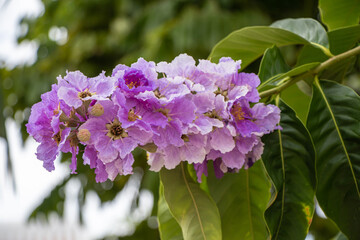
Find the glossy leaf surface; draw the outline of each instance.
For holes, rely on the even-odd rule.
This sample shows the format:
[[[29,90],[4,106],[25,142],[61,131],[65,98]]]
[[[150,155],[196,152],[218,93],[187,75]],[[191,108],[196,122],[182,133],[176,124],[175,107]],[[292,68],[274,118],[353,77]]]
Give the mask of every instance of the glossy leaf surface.
[[[267,171],[273,183],[275,189],[272,202],[264,214],[273,239],[305,239],[311,222],[314,209],[315,183],[316,182],[314,169],[315,155],[310,136],[306,129],[301,122],[296,116],[294,111],[281,100],[277,104],[281,110],[281,119],[280,124],[283,130],[278,130],[270,134],[263,137],[265,148],[262,158]]]
[[[321,14],[322,22],[326,24],[329,30],[333,30],[339,28],[359,24],[360,16],[360,0],[319,0],[319,9]]]
[[[289,31],[277,28],[255,26],[257,27],[247,27],[233,32],[221,41],[213,48],[211,53],[209,57],[213,62],[217,62],[220,58],[226,56],[231,57],[234,59],[242,59],[242,68],[244,68],[263,54],[267,48],[272,47],[274,44],[279,47],[294,44],[309,44],[309,42],[301,37]]]
[[[182,233],[185,240],[221,240],[221,225],[219,212],[214,201],[210,197],[210,196],[201,189],[198,183],[194,182],[188,173],[185,164],[182,163],[172,170],[162,169],[160,172],[160,176],[164,189],[164,196],[170,211],[182,229]]]
[[[274,45],[266,50],[260,64],[259,72],[258,74],[260,79],[263,83],[270,78],[278,74],[286,72],[290,70],[290,68],[286,63],[279,49],[279,48]]]
[[[160,236],[162,240],[181,240],[183,239],[181,229],[179,225],[172,215],[171,214],[167,204],[165,200],[164,193],[164,188],[162,183],[160,183],[159,192],[158,213],[157,215],[158,219]]]
[[[249,240],[266,239],[268,235],[264,218],[264,212],[270,197],[270,183],[266,177],[264,169],[261,162],[257,161],[249,170],[240,169],[239,173],[231,173],[225,174],[223,178],[219,179],[215,177],[213,172],[209,172],[208,183],[210,194],[216,202],[221,216],[223,240],[237,240],[235,239]]]
[[[329,43],[328,41],[328,37],[326,31],[321,24],[317,21],[313,19],[307,18],[290,19],[285,19],[277,21],[269,26],[284,29],[294,33],[313,43],[319,44],[325,47],[328,47]]]
[[[330,43],[330,49],[333,54],[339,54],[344,52],[350,49],[355,46],[356,42],[360,41],[360,25],[355,26],[347,27],[337,29],[333,31],[328,32],[329,39]]]
[[[351,240],[360,239],[360,194],[359,190],[360,180],[360,157],[359,153],[360,145],[360,97],[351,89],[345,86],[329,81],[315,81],[315,85],[307,123],[307,126],[312,136],[317,154],[316,166],[318,183],[317,190],[317,198],[326,215],[334,221],[345,235]]]

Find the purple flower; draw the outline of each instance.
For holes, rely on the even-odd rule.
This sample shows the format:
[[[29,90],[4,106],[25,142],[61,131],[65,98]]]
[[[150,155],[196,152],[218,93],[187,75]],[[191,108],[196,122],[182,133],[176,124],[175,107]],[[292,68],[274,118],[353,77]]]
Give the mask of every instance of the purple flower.
[[[78,129],[87,129],[90,133],[90,138],[87,144],[92,145],[97,152],[97,157],[105,166],[106,171],[111,179],[113,176],[115,170],[123,174],[127,174],[131,171],[128,165],[132,158],[131,153],[138,145],[146,145],[151,139],[152,133],[141,129],[136,126],[131,126],[124,128],[119,120],[118,112],[118,108],[111,100],[98,101],[98,103],[102,105],[104,109],[104,114],[101,116],[95,117],[91,117]],[[117,170],[111,169],[112,168],[116,168]]]
[[[152,170],[158,171],[164,166],[168,169],[172,169],[176,167],[181,161],[188,161],[188,163],[202,163],[205,159],[207,153],[206,146],[206,135],[196,134],[191,134],[189,135],[182,135],[182,139],[184,140],[184,144],[179,147],[174,145],[169,145],[163,148],[158,148],[156,153],[150,154],[149,164],[150,164]]]
[[[118,175],[125,175],[132,174],[132,167],[134,160],[133,156],[131,153],[122,158],[118,157],[118,158],[111,162],[105,164],[105,168],[108,175],[108,178],[113,181],[116,177]]]
[[[234,89],[237,86],[241,86],[246,87],[249,89],[245,96],[248,101],[253,102],[258,102],[260,99],[259,94],[256,88],[258,87],[260,83],[260,79],[259,78],[256,74],[252,73],[240,73],[236,75],[235,76],[232,83],[235,85]],[[241,96],[234,94],[232,97],[229,93],[229,98],[234,100],[237,98],[241,97]]]
[[[111,77],[107,77],[104,72],[95,78],[88,78],[79,71],[68,72],[64,78],[58,76],[58,85],[52,85],[52,91],[42,95],[42,101],[33,106],[27,128],[29,133],[40,143],[37,154],[38,158],[44,161],[44,167],[50,171],[54,169],[53,161],[60,151],[73,153],[70,168],[75,174],[80,143],[85,146],[83,157],[84,163],[95,169],[96,181],[103,182],[108,179],[113,180],[119,175],[131,174],[134,161],[132,151],[139,146],[150,151],[148,162],[152,171],[159,171],[162,167],[173,169],[184,160],[194,165],[199,182],[203,174],[207,175],[207,162],[213,161],[215,176],[220,177],[227,172],[236,172],[243,168],[250,168],[261,156],[264,147],[260,137],[274,130],[279,129],[280,111],[277,106],[260,103],[257,88],[260,83],[258,75],[239,72],[241,61],[235,61],[230,58],[221,58],[218,64],[205,60],[200,60],[198,66],[192,57],[185,54],[181,54],[169,63],[161,62],[156,65],[141,58],[130,66],[120,64],[115,67]]]
[[[250,107],[248,102],[243,98],[236,100],[231,106],[230,104],[230,112],[232,117],[238,133],[242,135],[243,137],[247,137],[251,136],[252,133],[256,132],[260,132],[260,128],[258,126],[255,122],[255,117],[254,119],[253,113]]]
[[[89,145],[85,147],[84,154],[83,153],[84,164],[86,164],[90,165],[90,168],[95,168],[96,180],[96,182],[104,182],[108,179],[108,175],[106,171],[105,166],[101,160],[97,157],[97,152],[95,148],[91,145]]]
[[[201,178],[203,174],[206,176],[208,176],[207,165],[209,161],[210,160],[205,160],[204,162],[196,164],[194,164],[194,168],[196,172],[198,182],[202,182]],[[221,159],[217,159],[213,161],[214,172],[216,177],[218,178],[222,178],[224,174],[223,170],[224,166],[222,163]]]
[[[57,97],[57,85],[52,85],[52,90],[46,93],[41,96],[42,100],[41,102],[35,104],[32,108],[28,123],[26,125],[28,133],[38,142],[40,142],[36,154],[38,159],[43,161],[43,166],[49,171],[54,170],[54,160],[61,150],[63,150],[71,129],[64,126],[60,121],[60,116],[62,112],[61,107],[65,110],[69,110]]]
[[[232,151],[235,147],[234,135],[235,136],[234,130],[231,125],[227,125],[227,126],[222,128],[218,128],[212,131],[209,135],[209,144],[211,147],[211,149],[220,151],[222,153],[226,153]]]
[[[278,126],[280,119],[280,110],[277,106],[270,104],[266,105],[263,103],[258,103],[253,106],[252,110],[254,118],[256,119],[255,122],[259,128],[261,133],[263,134],[267,134],[271,132],[276,129],[282,129],[280,128],[282,127]]]
[[[67,75],[63,78],[60,76],[57,78],[59,87],[58,93],[59,99],[63,100],[67,104],[72,107],[78,108],[82,105],[83,101],[90,100],[104,100],[111,95],[115,88],[115,79],[111,77],[106,77],[103,71],[99,76],[92,78],[88,78],[79,71],[73,72],[67,72]]]
[[[226,57],[224,57],[220,59],[218,64],[210,62],[211,61],[205,60],[199,60],[199,62],[198,69],[203,72],[203,75],[205,75],[209,78],[213,80],[210,81],[214,82],[217,87],[223,90],[227,90],[230,86],[234,77],[238,74],[238,70],[240,69],[241,61],[235,61],[230,58]]]
[[[156,70],[161,73],[165,73],[168,77],[172,78],[177,77],[182,77],[190,79],[194,79],[192,78],[196,73],[197,69],[195,65],[195,61],[192,57],[187,55],[188,54],[181,54],[175,58],[171,63],[163,62],[158,63],[156,67]]]
[[[112,76],[116,78],[117,80],[118,87],[124,91],[127,95],[132,96],[137,94],[140,92],[149,91],[153,90],[153,84],[157,78],[157,74],[155,70],[155,62],[148,62],[142,58],[139,58],[137,62],[133,64],[129,67],[121,64],[117,65],[113,71]]]
[[[280,112],[279,108],[273,105],[266,105],[262,103],[255,104],[251,109],[249,104],[244,97],[237,100],[233,103],[229,105],[230,111],[233,121],[238,133],[244,137],[248,137],[255,133],[261,135],[269,133],[276,129],[278,124],[280,120]]]

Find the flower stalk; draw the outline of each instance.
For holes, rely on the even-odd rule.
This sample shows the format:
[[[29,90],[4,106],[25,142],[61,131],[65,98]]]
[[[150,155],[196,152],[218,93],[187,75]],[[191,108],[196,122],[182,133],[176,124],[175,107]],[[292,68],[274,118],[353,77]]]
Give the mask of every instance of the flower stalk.
[[[265,98],[279,93],[288,87],[305,78],[311,76],[315,76],[334,65],[335,64],[349,58],[357,55],[360,54],[360,46],[357,47],[350,50],[330,58],[316,67],[303,73],[296,76],[291,77],[288,81],[283,82],[279,85],[273,88],[259,93],[259,94],[261,98]]]

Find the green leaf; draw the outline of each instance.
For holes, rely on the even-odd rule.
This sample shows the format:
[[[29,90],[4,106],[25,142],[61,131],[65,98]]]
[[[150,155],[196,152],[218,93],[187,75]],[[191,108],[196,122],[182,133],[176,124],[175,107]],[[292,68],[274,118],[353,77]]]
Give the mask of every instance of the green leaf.
[[[270,27],[280,28],[294,33],[300,36],[310,42],[313,43],[319,44],[327,48],[328,48],[329,44],[328,37],[326,31],[321,24],[317,21],[313,19],[307,18],[301,18],[295,19],[287,18],[289,19],[285,19],[277,21],[270,25]]]
[[[319,0],[319,8],[321,15],[322,22],[326,24],[329,30],[333,30],[338,28],[350,26],[359,24],[360,14],[360,0]]]
[[[303,124],[306,124],[306,122],[308,111],[310,105],[311,97],[299,89],[299,86],[304,85],[304,87],[309,86],[303,81],[301,81],[296,84],[294,84],[291,86],[282,91],[280,97],[281,95],[282,100],[293,109],[296,113],[297,117],[301,120]],[[309,87],[309,88],[311,92],[311,88]]]
[[[273,183],[275,189],[272,202],[265,212],[265,217],[273,239],[305,239],[313,216],[314,208],[315,187],[316,183],[314,169],[315,155],[311,139],[309,134],[304,126],[296,116],[294,111],[281,100],[276,103],[281,110],[281,118],[280,125],[284,130],[278,130],[262,138],[265,145],[264,152],[262,156],[263,162],[268,173]]]
[[[231,57],[234,59],[242,59],[242,67],[243,69],[263,54],[266,49],[271,47],[275,44],[277,47],[295,44],[309,44],[309,42],[301,37],[291,32],[282,29],[263,26],[257,26],[253,27],[247,27],[233,32],[221,41],[213,48],[211,53],[209,57],[212,61],[217,62],[222,56]]]
[[[261,81],[262,82],[264,82],[270,78],[278,74],[282,73],[287,72],[291,69],[286,63],[279,49],[279,48],[274,45],[266,50],[260,64],[259,72],[258,74]]]
[[[342,82],[342,81],[348,72],[350,72],[353,67],[356,60],[356,57],[352,57],[345,59],[334,64],[333,64],[331,68],[328,68],[323,71],[320,76],[324,79],[332,79],[333,81]]]
[[[221,216],[223,239],[226,240],[237,239],[248,240],[267,239],[268,234],[263,214],[270,198],[270,184],[265,174],[261,161],[257,161],[249,170],[242,169],[237,173],[225,174],[222,179],[217,179],[214,175],[213,171],[209,171],[208,184],[210,192],[216,202]]]
[[[336,29],[336,30],[328,32],[328,35],[330,43],[330,49],[333,54],[339,54],[344,52],[354,47],[356,44],[360,39],[360,25],[356,25],[358,26],[354,26]]]
[[[158,216],[159,229],[160,235],[162,240],[181,240],[183,239],[181,229],[179,225],[171,214],[167,204],[165,200],[164,193],[164,188],[162,183],[160,181],[159,194],[158,211],[157,218]]]
[[[287,77],[293,77],[304,73],[310,70],[316,68],[319,64],[320,66],[320,62],[312,62],[314,63],[305,64],[294,68],[287,72],[282,74],[278,74],[273,77],[265,82],[262,83],[258,88],[259,92],[263,91],[265,90],[265,86],[272,85],[272,83],[276,82]]]
[[[297,61],[296,66],[300,66],[306,64],[316,62],[323,62],[330,58],[320,49],[311,45],[305,45],[301,50],[298,57]]]
[[[162,169],[160,172],[160,177],[164,187],[164,196],[170,211],[180,226],[185,240],[195,240],[199,239],[206,240],[221,240],[221,225],[219,212],[214,201],[200,188],[198,183],[195,183],[186,170],[184,163],[182,163],[173,170]]]
[[[350,239],[360,239],[360,194],[359,190],[360,180],[360,157],[359,153],[360,145],[360,97],[351,89],[345,86],[329,81],[320,81],[316,80],[313,90],[313,97],[311,103],[307,122],[307,126],[312,136],[317,154],[316,169],[316,173],[318,182],[317,191],[317,198],[321,207],[327,216],[333,220],[344,234]]]

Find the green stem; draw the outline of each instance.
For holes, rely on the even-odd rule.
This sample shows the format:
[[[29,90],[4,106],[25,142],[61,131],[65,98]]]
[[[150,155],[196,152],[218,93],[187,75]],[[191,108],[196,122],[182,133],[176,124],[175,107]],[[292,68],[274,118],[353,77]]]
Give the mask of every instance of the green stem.
[[[319,73],[337,63],[346,59],[357,55],[360,54],[360,46],[357,47],[352,49],[348,51],[330,58],[316,67],[316,68],[309,70],[306,72],[299,75],[293,77],[289,80],[283,83],[278,86],[268,90],[264,91],[259,94],[261,98],[269,97],[270,96],[276,94],[278,94],[283,90],[297,82],[305,78],[305,77],[318,75]]]

